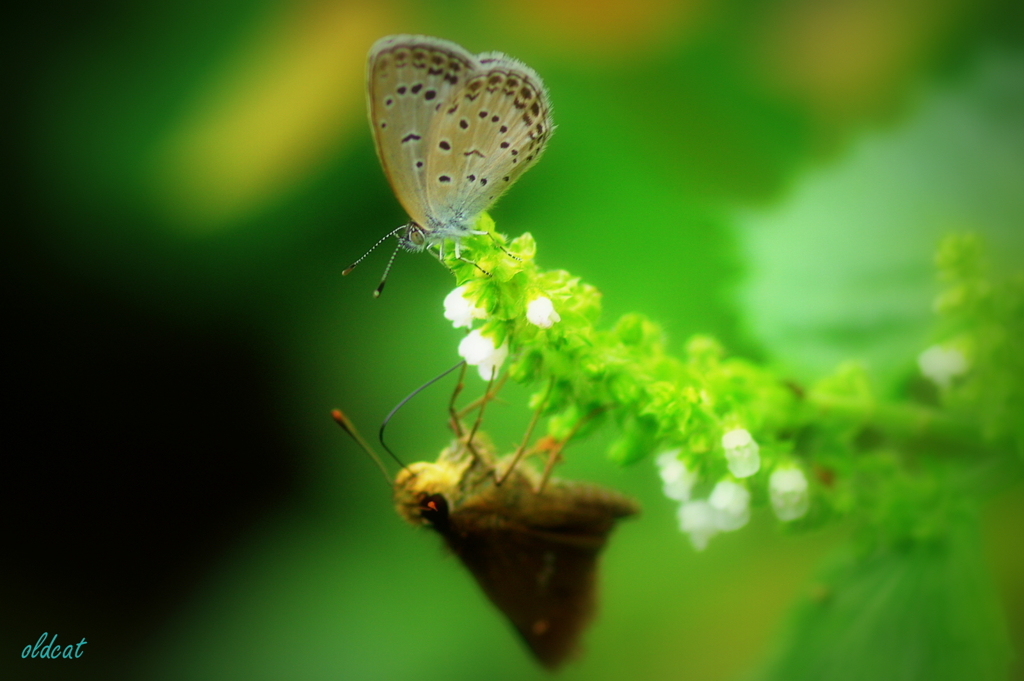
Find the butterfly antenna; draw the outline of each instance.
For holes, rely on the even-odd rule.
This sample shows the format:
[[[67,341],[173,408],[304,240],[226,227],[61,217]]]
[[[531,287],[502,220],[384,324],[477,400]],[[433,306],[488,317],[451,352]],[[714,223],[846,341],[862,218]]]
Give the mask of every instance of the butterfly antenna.
[[[404,468],[405,466],[391,450],[384,441],[384,434],[386,427],[391,419],[405,404],[422,391],[431,385],[461,366],[465,367],[465,361],[463,360],[417,388],[398,403],[388,414],[385,418],[379,430],[378,438],[381,445],[395,461]]]
[[[359,264],[387,239],[396,234],[406,226],[403,225],[391,231],[380,239],[367,251],[353,263],[342,272],[342,276],[345,276],[352,272],[356,267]]]
[[[349,418],[339,409],[333,409],[331,415],[335,421],[371,458],[381,471],[389,485],[393,487],[393,483],[388,472],[381,459],[362,437]]]
[[[396,256],[400,249],[401,244],[399,243],[396,247],[389,260],[379,284],[373,294],[373,298],[378,298],[383,290],[388,276]]]

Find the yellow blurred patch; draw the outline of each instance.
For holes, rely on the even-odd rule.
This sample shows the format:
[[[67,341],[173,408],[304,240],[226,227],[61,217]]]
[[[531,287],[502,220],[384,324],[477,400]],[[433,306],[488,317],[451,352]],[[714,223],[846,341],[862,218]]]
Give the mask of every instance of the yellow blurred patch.
[[[967,7],[963,0],[938,0],[931,2],[916,0],[835,0],[827,3],[814,0],[797,0],[781,4],[764,23],[760,40],[755,40],[752,61],[770,86],[800,100],[825,117],[845,119],[870,113],[889,100],[895,91],[904,91],[907,83],[932,56]]]
[[[488,3],[483,6],[489,14],[486,24],[522,40],[534,41],[540,47],[567,59],[632,61],[646,58],[666,47],[675,48],[683,35],[691,34],[699,19],[704,16],[707,2],[703,0],[519,0],[515,3]]]
[[[367,1],[349,2],[319,2],[284,5],[238,53],[203,95],[198,96],[191,110],[157,149],[153,183],[158,202],[183,226],[193,229],[221,229],[267,206],[338,153],[344,142],[365,128],[364,75],[366,54],[371,44],[387,32],[391,16],[390,3]]]

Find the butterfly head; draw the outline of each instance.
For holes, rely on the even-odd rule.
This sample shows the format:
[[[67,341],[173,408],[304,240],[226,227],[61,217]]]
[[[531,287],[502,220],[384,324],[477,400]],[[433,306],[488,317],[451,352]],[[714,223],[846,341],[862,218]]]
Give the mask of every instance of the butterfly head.
[[[426,249],[429,244],[427,230],[422,226],[415,222],[409,222],[402,230],[398,232],[397,236],[400,246],[405,250],[413,252],[420,252]]]

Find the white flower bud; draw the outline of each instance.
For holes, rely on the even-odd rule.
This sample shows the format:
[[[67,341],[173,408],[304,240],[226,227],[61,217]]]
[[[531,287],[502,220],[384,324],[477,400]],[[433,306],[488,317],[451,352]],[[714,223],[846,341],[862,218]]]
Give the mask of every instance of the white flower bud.
[[[760,467],[759,447],[747,430],[743,429],[733,429],[724,434],[721,441],[725,452],[730,473],[737,478],[743,478],[748,477],[756,473]]]
[[[681,450],[675,449],[661,454],[655,459],[659,470],[659,474],[663,482],[663,492],[666,497],[678,501],[689,501],[690,493],[697,477],[695,473],[688,471],[684,463],[679,461],[677,457]]]
[[[541,328],[549,328],[561,319],[557,312],[555,311],[551,300],[545,296],[541,296],[528,303],[526,315],[529,322]]]
[[[691,542],[697,551],[702,551],[707,546],[709,539],[720,531],[716,521],[716,510],[706,501],[699,500],[687,502],[681,505],[677,515],[681,531],[690,535]]]
[[[714,509],[716,526],[721,531],[733,531],[742,527],[749,521],[750,513],[749,509],[750,493],[744,486],[728,480],[722,480],[716,484],[708,500],[708,504]]]
[[[918,358],[918,365],[922,374],[943,389],[948,388],[953,378],[966,372],[968,368],[967,360],[961,352],[954,348],[944,348],[936,344],[922,352]]]
[[[769,491],[771,504],[776,515],[781,521],[788,521],[797,519],[805,515],[809,507],[808,481],[803,471],[798,468],[782,468],[773,471],[769,479]]]
[[[477,367],[480,375],[483,380],[489,381],[493,375],[497,374],[508,355],[508,345],[507,338],[500,346],[495,347],[493,339],[483,336],[479,330],[473,330],[459,343],[458,354],[464,358],[469,365]]]
[[[486,319],[486,313],[482,310],[473,306],[465,296],[468,285],[458,287],[448,294],[444,300],[444,317],[452,322],[455,328],[470,327],[474,319]]]

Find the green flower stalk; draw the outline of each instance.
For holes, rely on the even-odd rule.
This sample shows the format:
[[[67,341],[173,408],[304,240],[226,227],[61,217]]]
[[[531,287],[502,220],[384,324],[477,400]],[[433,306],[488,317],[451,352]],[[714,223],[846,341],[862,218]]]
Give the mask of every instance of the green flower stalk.
[[[743,527],[753,506],[769,506],[781,523],[807,528],[841,517],[855,517],[875,541],[903,542],[938,537],[957,494],[945,456],[923,467],[921,446],[934,445],[936,454],[954,444],[996,459],[1009,448],[1021,453],[1024,440],[1024,277],[995,284],[985,274],[977,238],[954,236],[942,243],[937,261],[946,288],[935,306],[943,318],[935,347],[922,351],[919,362],[934,399],[880,402],[864,369],[854,363],[844,364],[812,386],[800,386],[772,370],[729,355],[713,337],[693,336],[674,355],[659,326],[640,314],[626,314],[607,329],[598,328],[602,296],[597,289],[562,270],[544,270],[536,264],[537,244],[528,232],[508,242],[485,213],[474,227],[482,233],[463,239],[461,259],[450,253],[444,259],[459,285],[445,300],[445,315],[456,327],[471,329],[458,350],[486,381],[504,371],[509,379],[537,388],[528,401],[536,420],[546,418],[546,434],[532,450],[551,453],[551,442],[562,443],[610,424],[618,434],[607,455],[623,466],[655,454],[667,497],[680,502],[679,523],[699,550],[717,533]]]

